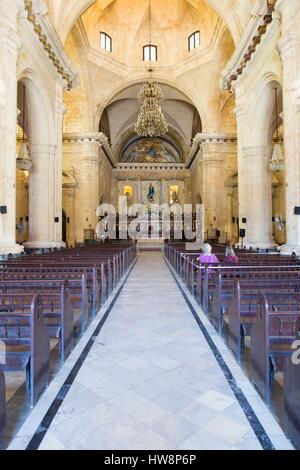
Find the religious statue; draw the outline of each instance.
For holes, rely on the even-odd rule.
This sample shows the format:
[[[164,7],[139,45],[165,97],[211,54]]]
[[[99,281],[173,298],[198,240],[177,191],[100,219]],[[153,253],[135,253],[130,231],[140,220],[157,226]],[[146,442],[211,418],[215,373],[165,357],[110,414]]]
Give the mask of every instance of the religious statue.
[[[152,203],[154,199],[155,191],[155,190],[154,186],[150,183],[147,196],[148,201]]]
[[[172,200],[173,204],[178,204],[179,202],[179,197],[178,192],[174,190],[172,194]]]
[[[132,199],[131,195],[129,191],[128,190],[125,194],[125,196],[127,200],[127,204],[128,206],[132,205]]]

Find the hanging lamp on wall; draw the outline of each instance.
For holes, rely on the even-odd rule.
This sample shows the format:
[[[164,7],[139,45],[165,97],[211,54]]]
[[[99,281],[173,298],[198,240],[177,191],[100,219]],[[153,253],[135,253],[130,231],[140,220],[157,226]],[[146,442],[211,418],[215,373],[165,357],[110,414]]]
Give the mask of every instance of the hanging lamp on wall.
[[[32,162],[29,155],[28,149],[28,145],[27,141],[25,137],[25,127],[26,111],[25,90],[25,86],[23,86],[23,115],[22,113],[23,120],[22,125],[23,129],[23,134],[21,143],[19,151],[17,158],[17,168],[20,170],[24,171],[28,171],[30,170],[32,166]]]
[[[279,133],[278,128],[279,128],[278,115],[278,90],[279,89],[275,88],[275,109],[276,117],[275,115],[276,134],[275,143],[272,155],[272,158],[270,162],[269,166],[272,172],[278,172],[284,170],[285,166],[284,159],[282,151],[282,149],[279,137]]]

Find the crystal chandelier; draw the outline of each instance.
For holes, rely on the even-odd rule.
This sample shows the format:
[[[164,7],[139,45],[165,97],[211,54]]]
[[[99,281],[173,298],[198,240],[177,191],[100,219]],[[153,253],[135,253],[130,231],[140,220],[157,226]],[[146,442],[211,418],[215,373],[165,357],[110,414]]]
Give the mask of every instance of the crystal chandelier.
[[[164,115],[163,114],[160,104],[163,100],[163,93],[158,83],[152,80],[152,73],[153,71],[151,62],[152,60],[151,51],[150,54],[150,67],[148,71],[150,74],[150,79],[144,83],[138,94],[138,99],[141,105],[140,112],[134,130],[138,135],[146,137],[152,137],[164,135],[168,132],[168,126]],[[149,0],[149,44],[152,44],[152,35],[151,12],[151,0]]]
[[[278,172],[284,170],[285,166],[284,159],[281,146],[279,139],[278,126],[279,128],[278,117],[278,103],[277,88],[275,88],[275,101],[276,107],[275,105],[276,119],[276,139],[272,155],[272,158],[269,164],[269,166],[272,172]]]
[[[272,172],[278,172],[284,170],[285,166],[284,160],[282,152],[280,143],[275,143],[275,144],[272,156],[269,166]]]
[[[26,107],[25,100],[25,87],[24,85],[23,98],[23,135],[21,144],[17,158],[17,168],[24,171],[28,172],[31,168],[32,166],[32,162],[29,155],[28,150],[28,145],[25,138],[25,105]]]
[[[160,105],[163,99],[162,91],[158,84],[154,81],[146,81],[143,85],[138,95],[139,102],[141,103],[141,109],[135,127],[135,131],[139,136],[151,137],[163,135],[168,132],[168,126]]]

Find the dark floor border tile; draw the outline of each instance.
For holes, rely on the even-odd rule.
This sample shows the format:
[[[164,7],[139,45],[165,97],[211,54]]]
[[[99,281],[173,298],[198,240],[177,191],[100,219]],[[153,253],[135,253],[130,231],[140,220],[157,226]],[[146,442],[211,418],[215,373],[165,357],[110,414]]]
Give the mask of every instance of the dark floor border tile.
[[[226,379],[241,407],[251,427],[263,449],[267,451],[276,450],[272,442],[253,409],[239,386],[217,347],[211,337],[198,315],[196,311],[178,280],[166,258],[164,258],[168,268],[192,314],[217,361]]]
[[[71,371],[49,408],[25,450],[29,451],[38,450],[47,432],[59,409],[63,403],[74,381],[80,370],[101,330],[109,316],[126,283],[128,278],[132,272],[139,258],[137,257],[115,295],[106,311],[90,338]]]

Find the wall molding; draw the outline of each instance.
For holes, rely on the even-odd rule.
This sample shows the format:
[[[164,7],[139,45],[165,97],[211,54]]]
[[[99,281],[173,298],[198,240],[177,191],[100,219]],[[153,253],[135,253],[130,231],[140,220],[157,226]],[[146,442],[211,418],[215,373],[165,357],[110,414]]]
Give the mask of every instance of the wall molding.
[[[71,61],[66,54],[64,48],[57,35],[50,21],[45,15],[47,12],[47,8],[42,8],[40,4],[35,2],[32,0],[24,0],[24,6],[27,13],[27,19],[32,25],[34,31],[57,72],[67,84],[67,89],[70,90],[78,85],[79,83],[78,75]]]

